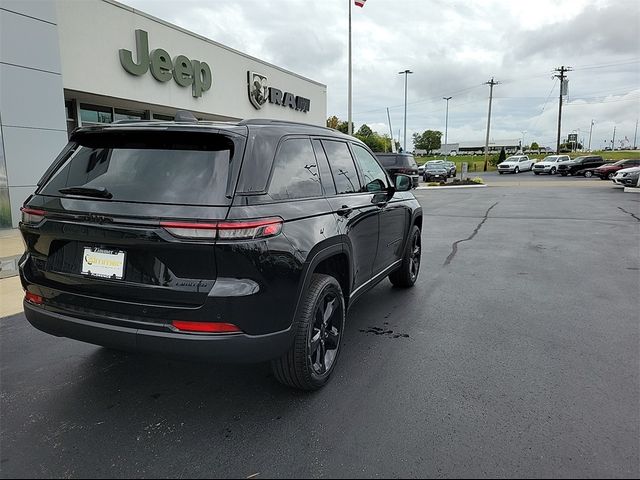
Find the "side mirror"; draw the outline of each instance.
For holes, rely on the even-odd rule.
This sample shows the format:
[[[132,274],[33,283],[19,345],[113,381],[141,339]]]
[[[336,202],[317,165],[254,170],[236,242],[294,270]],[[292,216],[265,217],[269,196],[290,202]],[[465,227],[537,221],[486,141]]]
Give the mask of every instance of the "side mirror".
[[[402,174],[398,174],[395,178],[395,190],[401,192],[406,191],[410,191],[412,186],[412,180],[409,176]]]

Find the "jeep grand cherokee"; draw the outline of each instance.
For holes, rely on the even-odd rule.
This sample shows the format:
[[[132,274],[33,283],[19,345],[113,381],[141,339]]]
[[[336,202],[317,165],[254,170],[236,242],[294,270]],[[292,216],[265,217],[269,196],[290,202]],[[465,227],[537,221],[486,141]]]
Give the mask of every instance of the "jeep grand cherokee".
[[[20,227],[27,249],[20,261],[20,277],[26,292],[24,307],[27,320],[41,331],[119,349],[240,362],[270,361],[277,380],[300,389],[318,389],[327,382],[338,360],[346,313],[355,300],[387,276],[396,287],[412,287],[420,268],[422,212],[410,189],[411,178],[399,174],[393,184],[370,150],[359,140],[327,128],[267,120],[243,121],[236,123],[196,122],[132,122],[77,129],[23,206]]]

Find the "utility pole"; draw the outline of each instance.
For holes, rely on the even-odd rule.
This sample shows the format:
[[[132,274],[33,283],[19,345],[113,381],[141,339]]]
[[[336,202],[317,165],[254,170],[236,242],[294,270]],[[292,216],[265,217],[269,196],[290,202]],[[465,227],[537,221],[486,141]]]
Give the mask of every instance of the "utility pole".
[[[389,109],[387,106],[387,113],[389,125],[391,141],[391,152],[394,152],[395,154],[395,145],[391,123],[389,111]]]
[[[443,97],[444,100],[446,100],[446,110],[445,131],[445,148],[446,150],[448,147],[448,103],[450,99],[452,99],[451,95],[448,97]],[[445,161],[447,158],[447,151],[445,150]]]
[[[615,149],[615,140],[616,126],[614,126],[613,135],[613,137],[611,141],[611,147],[612,153]]]
[[[636,147],[636,142],[638,127],[638,120],[637,118],[636,124],[634,136],[634,146],[633,148],[635,151]]]
[[[407,133],[406,128],[407,104],[407,82],[408,74],[412,74],[413,72],[407,69],[408,70],[406,70],[402,72],[397,72],[400,74],[404,74],[405,76],[405,90],[404,95],[405,99],[404,108],[404,133],[403,152],[406,152],[406,137]]]
[[[348,59],[348,134],[353,136],[352,113],[352,5],[353,1],[349,0],[349,9],[348,20],[349,24]]]
[[[559,72],[559,75],[555,75],[553,76],[560,79],[560,84],[559,107],[558,120],[557,143],[556,154],[560,153],[561,124],[562,112],[562,104],[564,86],[565,74],[566,73],[572,70],[571,67],[560,66],[562,67],[555,69],[556,72]]]
[[[488,160],[488,150],[490,129],[490,125],[492,102],[492,94],[494,86],[501,82],[495,82],[493,76],[490,81],[484,83],[490,85],[490,92],[488,113],[487,130],[486,134],[485,147],[484,171],[487,172]]]
[[[594,123],[594,122],[593,118],[591,121],[589,137],[588,152],[591,152],[591,145],[592,131]]]

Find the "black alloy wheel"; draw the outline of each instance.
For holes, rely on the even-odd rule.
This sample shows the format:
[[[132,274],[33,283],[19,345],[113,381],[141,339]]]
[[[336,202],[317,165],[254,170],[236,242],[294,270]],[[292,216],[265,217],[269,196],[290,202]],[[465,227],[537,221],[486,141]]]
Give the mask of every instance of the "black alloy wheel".
[[[552,167],[550,171],[550,174],[553,175],[556,173],[556,168],[554,167]]]
[[[295,333],[294,340],[290,350],[271,364],[274,375],[279,382],[291,387],[304,390],[317,390],[327,383],[338,359],[345,320],[345,304],[341,287],[337,280],[332,276],[323,274],[313,274],[311,281],[302,297],[298,316],[294,325]]]
[[[342,304],[338,296],[338,292],[332,290],[328,290],[317,304],[313,324],[308,341],[309,361],[314,373],[319,376],[323,375],[331,369],[337,357],[342,331],[342,323],[340,320],[342,316]]]
[[[421,231],[415,224],[412,228],[409,240],[403,256],[402,262],[400,267],[389,275],[389,279],[394,286],[404,288],[412,287],[415,283],[419,275],[421,258]]]

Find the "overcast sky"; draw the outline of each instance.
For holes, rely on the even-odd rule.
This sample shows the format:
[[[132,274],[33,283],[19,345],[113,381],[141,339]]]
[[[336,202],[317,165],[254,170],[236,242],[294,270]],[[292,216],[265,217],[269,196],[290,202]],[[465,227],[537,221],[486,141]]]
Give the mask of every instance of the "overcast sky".
[[[445,96],[450,96],[448,142],[485,140],[489,86],[483,84],[493,77],[502,83],[494,88],[491,139],[513,139],[525,136],[525,144],[536,141],[542,146],[555,146],[558,108],[558,82],[552,78],[554,68],[566,65],[575,68],[569,75],[569,96],[563,112],[562,136],[577,130],[587,144],[590,124],[594,120],[592,148],[602,148],[616,126],[616,140],[627,137],[632,145],[640,107],[640,0],[368,0],[364,8],[353,7],[354,121],[357,129],[364,122],[380,133],[389,132],[386,110],[389,106],[395,138],[403,124],[404,80],[398,72],[409,68],[415,73],[409,76],[407,134],[428,129],[445,130]],[[124,3],[233,48],[328,85],[328,114],[347,120],[348,0],[122,0]]]

